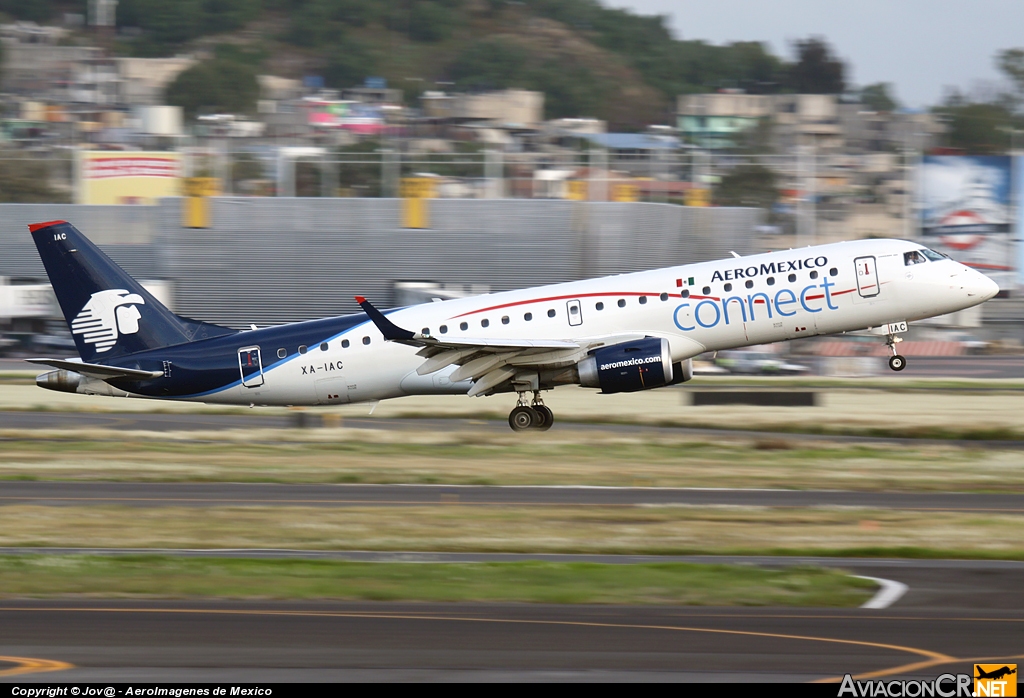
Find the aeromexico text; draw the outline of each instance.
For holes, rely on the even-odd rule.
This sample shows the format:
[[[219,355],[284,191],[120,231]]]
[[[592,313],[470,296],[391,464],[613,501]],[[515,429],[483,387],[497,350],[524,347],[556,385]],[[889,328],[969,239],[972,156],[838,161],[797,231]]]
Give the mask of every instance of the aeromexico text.
[[[825,275],[819,283],[811,283],[799,291],[795,289],[780,289],[772,295],[761,292],[739,296],[726,296],[722,298],[706,298],[695,304],[685,303],[677,306],[672,318],[678,328],[684,332],[692,332],[699,327],[706,330],[722,324],[731,324],[736,321],[751,322],[760,319],[774,319],[776,315],[780,318],[795,316],[801,309],[809,313],[818,313],[824,310],[839,310],[839,306],[833,302],[833,290],[837,285]],[[762,269],[781,268],[786,264],[803,264],[795,268],[804,268],[827,265],[829,261],[824,257],[773,264],[763,264],[755,270],[760,273]],[[726,273],[742,271],[746,274],[756,268],[752,266],[745,269],[733,269]],[[783,326],[777,321],[776,326]]]
[[[756,277],[757,275],[782,273],[827,266],[829,260],[824,255],[819,257],[776,262],[763,263],[742,268],[738,268],[721,271],[715,271],[712,276],[712,281],[724,281]]]

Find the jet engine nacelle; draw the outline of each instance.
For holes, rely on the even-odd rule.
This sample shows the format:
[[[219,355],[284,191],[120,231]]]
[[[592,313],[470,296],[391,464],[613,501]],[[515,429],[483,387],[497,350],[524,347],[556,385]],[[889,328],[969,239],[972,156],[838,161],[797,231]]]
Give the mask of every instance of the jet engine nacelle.
[[[603,393],[632,392],[665,386],[689,380],[692,376],[692,365],[690,360],[673,364],[667,339],[649,337],[640,340],[630,341],[598,349],[577,364],[581,385],[585,387],[600,388]]]

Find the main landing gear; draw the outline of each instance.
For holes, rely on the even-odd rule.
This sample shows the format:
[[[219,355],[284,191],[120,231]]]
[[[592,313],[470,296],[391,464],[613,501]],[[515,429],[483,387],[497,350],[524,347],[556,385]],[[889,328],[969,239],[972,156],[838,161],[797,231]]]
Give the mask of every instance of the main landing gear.
[[[531,404],[527,405],[526,392],[519,392],[519,398],[517,406],[512,410],[509,416],[509,425],[515,431],[523,431],[529,429],[544,431],[550,429],[554,421],[553,412],[541,400],[539,391],[534,391],[534,396]]]
[[[906,358],[897,353],[896,344],[903,341],[901,338],[893,334],[888,334],[886,343],[893,355],[889,358],[888,363],[889,367],[894,371],[902,371],[906,366]]]

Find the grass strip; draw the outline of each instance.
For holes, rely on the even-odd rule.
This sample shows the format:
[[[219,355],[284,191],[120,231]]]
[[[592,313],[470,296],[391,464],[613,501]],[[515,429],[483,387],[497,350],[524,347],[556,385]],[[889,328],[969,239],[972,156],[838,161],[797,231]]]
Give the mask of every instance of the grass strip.
[[[770,436],[736,438],[727,434],[702,436],[601,433],[567,430],[529,436],[503,432],[324,429],[200,432],[30,431],[0,430],[8,438],[0,446],[0,480],[82,480],[172,482],[388,483],[504,485],[557,485],[768,488],[908,492],[1024,492],[1024,449],[980,449],[951,444],[851,444]],[[214,441],[191,441],[206,436]]]
[[[702,565],[681,563],[613,564],[537,562],[468,563],[386,563],[218,558],[189,559],[155,555],[115,557],[64,555],[24,556],[0,556],[0,594],[4,597],[43,597],[81,595],[96,597],[189,597],[370,600],[381,601],[494,601],[572,604],[652,604],[746,606],[752,605],[857,607],[873,595],[875,584],[834,570],[810,567],[797,567],[772,570],[748,566]]]
[[[1010,513],[909,511],[838,507],[774,508],[727,506],[544,507],[507,505],[483,506],[450,503],[431,506],[347,507],[257,506],[170,507],[8,505],[0,507],[0,546],[171,549],[193,548],[210,549],[280,548],[314,550],[353,550],[524,553],[667,554],[793,554],[835,556],[962,557],[1022,559],[1024,550],[1020,537],[1024,516]]]

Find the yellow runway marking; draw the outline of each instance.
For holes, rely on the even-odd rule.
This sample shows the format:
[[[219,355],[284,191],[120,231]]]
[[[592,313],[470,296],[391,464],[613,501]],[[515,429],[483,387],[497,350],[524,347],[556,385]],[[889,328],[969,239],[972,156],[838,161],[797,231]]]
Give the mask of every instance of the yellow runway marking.
[[[206,609],[130,608],[88,608],[76,607],[54,608],[0,607],[0,612],[41,612],[128,613],[258,616],[391,619],[400,620],[425,620],[482,623],[509,624],[652,630],[730,635],[828,643],[885,649],[925,657],[924,661],[881,670],[872,674],[881,675],[959,661],[947,655],[924,649],[887,643],[824,637],[764,632],[682,626],[601,622],[495,618],[376,612],[310,611]],[[731,616],[738,619],[744,616]],[[836,679],[823,679],[830,682]]]
[[[0,662],[15,664],[18,666],[4,670],[0,670],[0,677],[6,677],[33,673],[37,673],[66,670],[74,668],[73,664],[54,660],[20,657],[4,656],[0,656]]]

